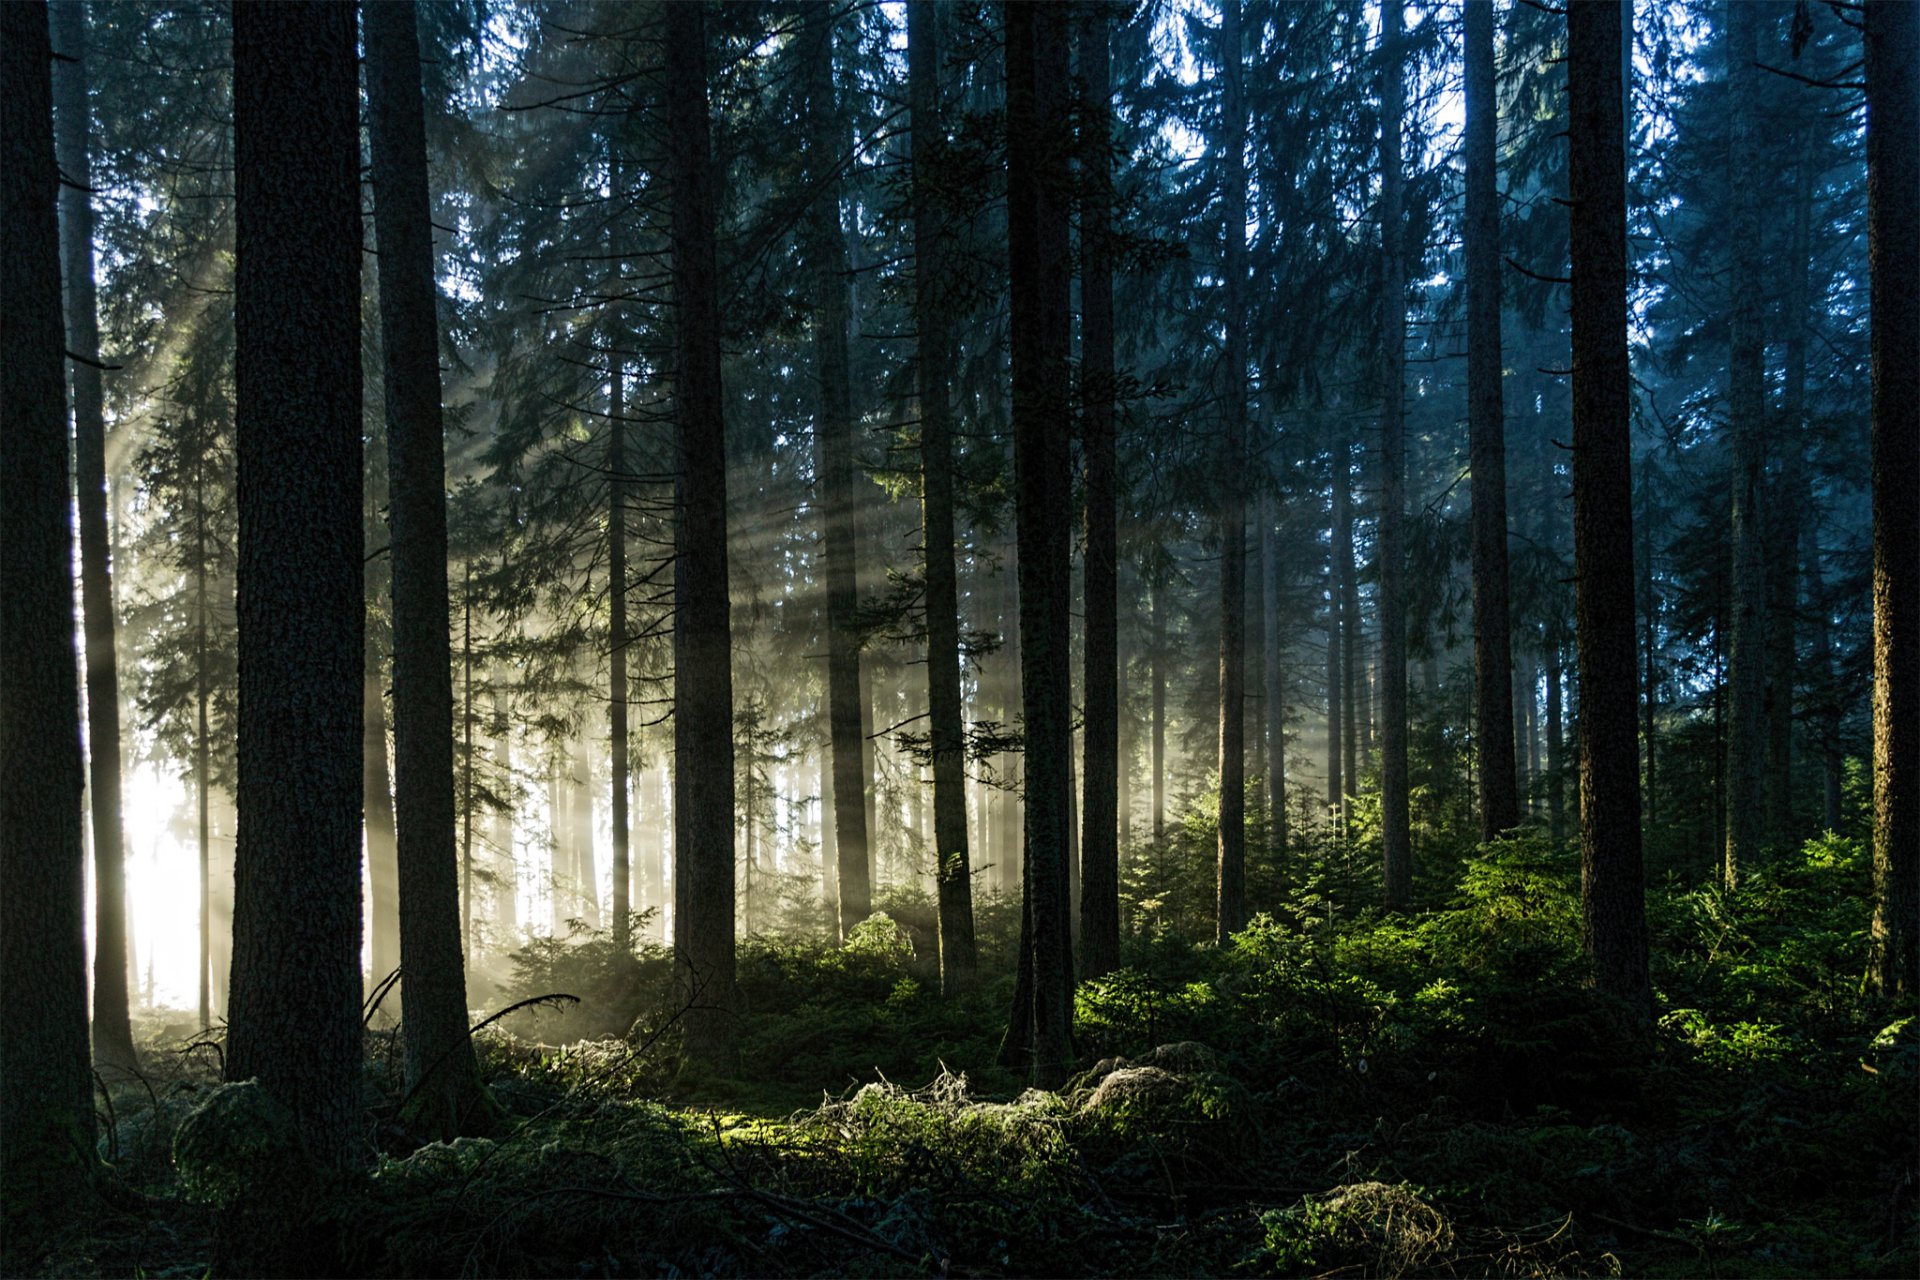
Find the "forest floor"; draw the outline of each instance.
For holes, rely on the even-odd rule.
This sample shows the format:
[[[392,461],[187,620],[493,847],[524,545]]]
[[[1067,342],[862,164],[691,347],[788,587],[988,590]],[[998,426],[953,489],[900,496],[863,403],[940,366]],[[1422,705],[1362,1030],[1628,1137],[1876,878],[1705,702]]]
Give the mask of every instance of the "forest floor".
[[[1828,836],[1752,875],[1740,890],[1660,888],[1649,896],[1659,1017],[1638,1033],[1579,982],[1577,871],[1565,856],[1519,841],[1451,867],[1428,910],[1400,919],[1334,910],[1326,884],[1294,894],[1285,924],[1263,917],[1224,950],[1161,930],[1132,941],[1126,970],[1081,986],[1075,1025],[1082,1072],[1062,1093],[1030,1092],[994,1062],[1011,976],[990,968],[972,994],[943,1001],[924,957],[924,903],[902,898],[843,948],[758,938],[742,943],[740,1069],[726,1078],[696,1075],[678,1062],[662,952],[622,962],[598,934],[528,948],[513,995],[569,991],[582,1001],[527,1008],[479,1032],[482,1069],[504,1113],[492,1136],[422,1146],[394,1120],[400,1092],[392,1032],[370,1032],[367,1080],[377,1156],[368,1177],[289,1218],[345,1273],[386,1276],[877,1275],[1371,1275],[1910,1276],[1920,1272],[1920,1040],[1912,1013],[1865,994],[1866,855],[1857,843]],[[107,1087],[101,1149],[121,1193],[47,1265],[49,1274],[207,1275],[221,1206],[257,1154],[242,1124],[225,1148],[175,1149],[183,1119],[218,1095],[219,1054],[149,1026],[148,1077]],[[1010,955],[1007,908],[982,911],[985,955]]]

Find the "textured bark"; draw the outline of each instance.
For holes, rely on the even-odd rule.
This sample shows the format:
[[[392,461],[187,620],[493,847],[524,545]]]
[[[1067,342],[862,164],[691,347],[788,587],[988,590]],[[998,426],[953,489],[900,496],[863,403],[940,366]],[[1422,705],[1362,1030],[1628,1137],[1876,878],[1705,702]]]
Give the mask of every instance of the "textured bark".
[[[354,9],[325,3],[235,3],[233,17],[236,256],[235,279],[239,686],[234,944],[225,1075],[236,1082],[257,1077],[267,1094],[291,1111],[303,1141],[302,1176],[349,1168],[361,1160],[360,890],[363,637],[358,72]],[[261,1240],[260,1248],[291,1248],[290,1242]]]
[[[1761,502],[1765,477],[1765,343],[1756,193],[1766,184],[1757,167],[1756,131],[1761,127],[1755,81],[1761,73],[1755,65],[1760,7],[1749,2],[1726,5],[1729,116],[1732,138],[1728,175],[1731,218],[1727,237],[1732,252],[1728,400],[1732,444],[1731,507],[1732,566],[1728,658],[1726,829],[1723,874],[1727,887],[1737,884],[1743,866],[1758,857],[1765,834],[1766,694],[1766,550]]]
[[[1466,78],[1466,206],[1467,362],[1471,484],[1476,760],[1481,789],[1481,839],[1490,840],[1518,825],[1519,811],[1514,758],[1514,728],[1507,699],[1492,694],[1507,689],[1512,665],[1510,633],[1502,360],[1499,201],[1497,186],[1497,93],[1492,0],[1469,0],[1464,6]]]
[[[1069,1060],[1073,988],[1068,878],[1071,724],[1069,655],[1070,529],[1064,495],[1070,490],[1070,264],[1068,218],[1067,7],[1024,0],[1006,3],[1007,127],[1012,380],[1019,560],[1019,621],[1025,750],[1023,965],[1030,969],[1030,1001],[1023,1006],[1017,993],[1011,1021],[1030,1026],[1034,1083],[1052,1089],[1064,1083]]]
[[[936,174],[945,138],[941,100],[940,7],[924,3],[908,8],[911,91],[915,318],[918,335],[917,367],[921,441],[923,531],[928,645],[927,658],[941,985],[949,995],[971,985],[976,966],[970,854],[966,821],[964,708],[962,704],[958,592],[955,561],[954,466],[950,392],[952,345],[944,283],[946,268],[945,210],[940,207]]]
[[[0,1269],[11,1275],[35,1270],[37,1244],[83,1206],[95,1136],[88,1038],[82,828],[83,773],[74,631],[66,400],[47,6],[39,2],[0,4],[0,298],[0,547],[0,808],[0,1101],[0,1130],[5,1144],[0,1183]]]
[[[1912,996],[1920,987],[1920,709],[1920,512],[1920,76],[1920,6],[1875,0],[1866,9],[1870,257],[1871,265],[1874,666],[1874,866],[1873,973],[1883,994]]]
[[[99,352],[93,249],[94,218],[90,195],[90,115],[86,53],[86,18],[82,0],[62,0],[50,6],[53,41],[58,58],[53,73],[57,158],[66,181],[60,189],[61,260],[65,287],[66,349],[81,358],[70,364],[86,681],[88,776],[95,888],[92,1036],[95,1061],[126,1067],[136,1066],[130,1026],[127,953],[128,949],[121,791],[121,745],[114,614],[106,502],[103,393]]]
[[[1578,651],[1583,943],[1596,986],[1643,1017],[1651,1015],[1639,800],[1627,324],[1627,257],[1621,6],[1608,0],[1590,0],[1570,7],[1568,44],[1572,294],[1573,501]]]
[[[489,1129],[493,1115],[477,1077],[468,1024],[456,860],[444,445],[432,231],[416,6],[389,0],[365,8],[366,76],[386,395],[393,628],[395,801],[405,1074],[412,1126],[439,1138]]]
[[[1218,526],[1221,538],[1218,765],[1220,787],[1216,872],[1216,939],[1223,944],[1245,925],[1245,841],[1246,457],[1245,234],[1246,221],[1245,114],[1240,0],[1224,0],[1221,10],[1222,114],[1218,146],[1221,157],[1224,252],[1222,386],[1223,415],[1216,486]]]
[[[827,695],[837,860],[837,916],[841,940],[871,914],[873,870],[869,748],[865,735],[866,690],[859,639],[853,625],[859,602],[857,571],[858,525],[854,508],[856,471],[848,337],[851,312],[848,256],[841,218],[841,185],[838,176],[846,135],[833,80],[833,5],[823,3],[811,6],[806,65],[806,145],[813,202],[807,219],[806,240],[812,267],[813,343],[818,396],[815,424],[816,483],[826,590]]]
[[[1111,242],[1112,152],[1107,8],[1102,3],[1082,3],[1076,7],[1077,75],[1086,96],[1081,109],[1081,400],[1086,492],[1084,585],[1083,772],[1080,927],[1081,973],[1089,978],[1103,975],[1119,966],[1118,829],[1119,757],[1117,643],[1117,593],[1116,396]]]
[[[1382,302],[1382,355],[1384,390],[1381,460],[1383,477],[1378,535],[1383,865],[1384,902],[1388,910],[1404,910],[1410,905],[1412,872],[1409,793],[1406,657],[1407,639],[1405,571],[1405,230],[1401,132],[1405,95],[1402,40],[1403,6],[1389,3],[1383,6],[1382,128],[1380,154],[1382,176],[1381,227],[1384,274]]]
[[[700,5],[667,5],[665,16],[673,305],[675,309],[676,434],[674,799],[677,896],[675,954],[689,1006],[683,1020],[688,1057],[710,1067],[724,1067],[734,1051],[734,762],[727,541],[726,470],[714,232],[716,211],[710,140],[704,13]]]

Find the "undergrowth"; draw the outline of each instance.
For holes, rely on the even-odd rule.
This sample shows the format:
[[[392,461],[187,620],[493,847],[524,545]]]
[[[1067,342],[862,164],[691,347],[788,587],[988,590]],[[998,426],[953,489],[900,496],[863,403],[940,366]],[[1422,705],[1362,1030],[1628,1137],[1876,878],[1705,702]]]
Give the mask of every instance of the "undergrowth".
[[[897,1274],[1018,1275],[1913,1275],[1920,1267],[1915,1178],[1920,1041],[1912,1014],[1866,991],[1867,856],[1857,842],[1828,835],[1752,874],[1737,892],[1664,883],[1648,895],[1659,1016],[1642,1030],[1581,982],[1577,866],[1537,837],[1505,841],[1424,873],[1425,911],[1393,919],[1364,908],[1366,883],[1335,851],[1296,856],[1284,905],[1218,948],[1167,923],[1195,914],[1169,864],[1195,832],[1133,860],[1125,968],[1080,985],[1074,1014],[1080,1072],[1061,1093],[1034,1092],[993,1063],[1012,990],[1010,904],[983,903],[986,968],[972,992],[942,999],[917,899],[903,894],[844,945],[755,936],[740,947],[739,1070],[703,1077],[679,1062],[667,954],[624,956],[593,932],[529,945],[500,1004],[548,990],[581,995],[580,1004],[527,1007],[476,1035],[482,1071],[508,1119],[497,1137],[420,1146],[400,1121],[394,1031],[369,1031],[369,1175],[324,1207],[351,1273],[371,1275]],[[205,1275],[220,1201],[260,1141],[238,1086],[220,1086],[218,1037],[187,1042],[153,1027],[143,1077],[103,1080],[101,1155],[117,1188],[87,1234],[47,1261],[49,1274]]]

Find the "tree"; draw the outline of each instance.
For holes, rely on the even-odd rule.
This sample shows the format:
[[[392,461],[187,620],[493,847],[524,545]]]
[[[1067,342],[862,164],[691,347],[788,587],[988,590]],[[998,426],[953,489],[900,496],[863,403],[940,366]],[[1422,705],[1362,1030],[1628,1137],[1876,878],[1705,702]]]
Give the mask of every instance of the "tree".
[[[1083,789],[1081,856],[1081,974],[1098,978],[1119,966],[1118,770],[1119,744],[1115,403],[1116,399],[1112,273],[1113,159],[1107,6],[1097,0],[1076,7],[1078,78],[1084,96],[1080,114],[1081,212],[1081,399],[1086,502]]]
[[[398,2],[369,5],[365,13],[366,73],[386,397],[392,580],[395,797],[405,1077],[413,1108],[409,1120],[436,1137],[484,1129],[490,1117],[475,1071],[468,1025],[456,853],[445,469],[434,261],[416,7]]]
[[[1914,566],[1920,563],[1920,146],[1920,89],[1914,68],[1920,65],[1920,7],[1876,0],[1865,8],[1869,233],[1871,265],[1874,727],[1874,979],[1883,994],[1912,996],[1920,987],[1920,758],[1920,581]]]
[[[1246,117],[1243,89],[1243,40],[1239,0],[1224,0],[1219,34],[1221,89],[1220,145],[1223,239],[1222,430],[1217,478],[1219,535],[1221,539],[1218,760],[1220,793],[1216,869],[1216,937],[1222,945],[1245,925],[1245,793],[1246,397],[1245,298],[1246,276]]]
[[[1406,664],[1407,620],[1405,501],[1405,263],[1407,254],[1401,140],[1405,95],[1402,41],[1403,5],[1396,0],[1382,6],[1381,181],[1380,211],[1384,278],[1382,297],[1382,351],[1384,394],[1381,455],[1382,482],[1378,536],[1382,750],[1382,817],[1384,898],[1388,910],[1404,910],[1411,904],[1411,871]]]
[[[301,1139],[305,1169],[319,1175],[346,1170],[361,1158],[360,888],[363,627],[361,489],[360,228],[357,47],[353,7],[321,3],[238,3],[233,16],[236,259],[235,274],[239,681],[234,949],[225,1068],[229,1081],[257,1079],[267,1095],[290,1112]]]
[[[1622,11],[1620,4],[1591,0],[1568,11],[1569,163],[1572,282],[1573,515],[1578,653],[1583,944],[1597,988],[1645,1017],[1651,1015],[1640,820],[1630,442],[1630,376],[1627,341],[1627,263]]]
[[[1732,2],[1726,6],[1726,52],[1731,140],[1728,168],[1730,222],[1727,239],[1731,256],[1729,303],[1728,410],[1732,440],[1730,625],[1727,652],[1727,700],[1724,879],[1729,888],[1737,884],[1742,866],[1757,856],[1765,834],[1766,698],[1766,575],[1764,519],[1760,507],[1765,478],[1766,369],[1757,193],[1767,185],[1758,170],[1756,135],[1761,126],[1755,82],[1760,5]]]
[[[684,1020],[688,1056],[710,1065],[723,1065],[733,1051],[732,992],[735,975],[734,920],[734,764],[727,541],[727,486],[714,232],[716,213],[710,142],[704,14],[700,5],[667,5],[664,18],[675,352],[676,442],[674,641],[674,785],[676,894],[675,957],[690,1002]]]
[[[1497,186],[1498,113],[1492,0],[1470,0],[1465,4],[1466,166],[1465,262],[1467,291],[1468,403],[1470,442],[1476,761],[1481,791],[1481,839],[1487,842],[1519,824],[1511,702],[1505,695],[1511,680],[1504,415],[1502,383],[1499,197]]]
[[[961,686],[958,589],[955,564],[953,435],[950,397],[952,338],[947,321],[945,208],[941,207],[937,174],[945,139],[941,89],[940,7],[926,4],[908,7],[912,145],[914,284],[922,481],[923,556],[925,561],[928,692],[942,991],[951,993],[970,985],[976,965],[970,860],[966,824],[964,715]]]
[[[808,249],[814,265],[814,356],[819,395],[815,431],[826,589],[827,692],[837,858],[838,922],[841,939],[871,914],[871,861],[866,803],[867,773],[863,755],[860,636],[855,628],[858,599],[851,375],[848,367],[849,287],[846,245],[842,227],[839,171],[845,129],[834,104],[832,0],[817,6],[808,38],[807,149],[813,198],[808,220]]]
[[[55,154],[47,6],[39,2],[0,5],[0,297],[0,509],[0,769],[0,1012],[7,1030],[0,1042],[0,1131],[5,1134],[0,1173],[0,1269],[17,1274],[32,1268],[36,1241],[77,1209],[89,1180],[95,1130],[88,1053],[81,798],[83,784],[70,557],[72,553]]]
[[[1005,3],[1010,338],[1019,572],[1020,664],[1025,735],[1022,952],[1008,1039],[1015,1056],[1030,1045],[1033,1082],[1049,1089],[1063,1083],[1071,1054],[1072,966],[1068,871],[1071,726],[1069,653],[1070,542],[1064,495],[1070,484],[1069,418],[1070,280],[1067,192],[1070,143],[1062,136],[1067,115],[1068,31],[1066,6],[1022,0]]]

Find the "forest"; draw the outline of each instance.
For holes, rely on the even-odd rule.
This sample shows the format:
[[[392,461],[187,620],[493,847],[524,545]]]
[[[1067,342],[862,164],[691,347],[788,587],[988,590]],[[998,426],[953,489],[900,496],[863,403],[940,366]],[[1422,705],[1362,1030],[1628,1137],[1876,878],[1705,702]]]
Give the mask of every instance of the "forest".
[[[1914,1276],[1920,1251],[1920,2],[1833,0],[4,0],[0,34],[0,1273],[10,1276]]]

